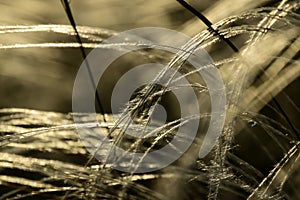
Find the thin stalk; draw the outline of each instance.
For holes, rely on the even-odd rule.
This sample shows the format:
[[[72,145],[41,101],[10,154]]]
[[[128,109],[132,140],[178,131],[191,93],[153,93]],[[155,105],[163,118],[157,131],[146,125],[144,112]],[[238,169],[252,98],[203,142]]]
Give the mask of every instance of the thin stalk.
[[[87,56],[85,51],[83,45],[81,38],[77,29],[75,20],[73,16],[72,11],[70,7],[69,2],[68,0],[61,0],[61,2],[64,8],[71,25],[73,28],[75,32],[75,36],[77,41],[80,45],[80,47],[79,47],[87,69],[89,77],[91,81],[93,88],[93,89],[96,93],[96,99],[98,107],[100,111],[100,112],[103,116],[104,121],[106,122],[105,116],[104,109],[101,103],[100,96],[97,90],[97,85],[93,77],[93,72],[92,74],[91,68],[87,59],[86,58]]]

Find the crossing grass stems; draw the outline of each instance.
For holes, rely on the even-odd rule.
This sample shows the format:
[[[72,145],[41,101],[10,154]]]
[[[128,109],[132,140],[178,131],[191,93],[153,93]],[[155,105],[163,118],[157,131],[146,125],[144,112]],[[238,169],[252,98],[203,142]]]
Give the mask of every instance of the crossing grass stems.
[[[299,10],[300,2],[285,0],[271,2],[267,1],[240,1],[219,0],[202,13],[185,1],[177,1],[197,16],[177,28],[191,34],[196,28],[197,21],[202,20],[208,27],[196,33],[192,40],[210,52],[224,80],[227,96],[226,122],[222,133],[212,152],[203,159],[199,159],[191,149],[188,156],[162,170],[141,174],[120,172],[94,159],[86,150],[77,134],[71,115],[81,116],[83,125],[89,122],[89,117],[82,113],[72,113],[68,114],[15,108],[4,108],[0,110],[0,199],[37,199],[41,198],[62,199],[251,199],[298,199],[300,195],[299,190],[299,130],[295,122],[277,99],[278,93],[285,97],[285,102],[293,108],[296,116],[299,116],[299,105],[288,96],[285,89],[296,81],[300,75],[299,52]],[[49,42],[45,43],[9,44],[0,46],[1,51],[12,49],[29,48],[78,48],[86,59],[86,49],[99,48],[99,43],[110,36],[116,34],[114,31],[84,26],[77,26],[72,11],[70,2],[62,0],[63,6],[72,25],[58,25],[52,24],[0,26],[0,34],[12,34],[34,32],[41,32],[65,35],[69,37],[76,37],[76,42]],[[137,151],[142,148],[146,154],[156,147],[168,142],[167,137],[184,122],[171,122],[156,130],[159,136],[145,146],[146,141],[138,140],[129,144],[130,151]],[[138,98],[131,101],[131,107],[125,108],[121,120],[123,122],[140,113],[140,109],[150,98],[160,101],[156,96],[162,96],[165,91],[156,91],[150,83]],[[117,130],[118,120],[114,125],[111,115],[105,114],[99,97],[97,101],[101,112],[97,116],[102,123],[93,129],[106,131],[112,140],[118,143],[127,142],[125,132]],[[179,55],[174,55],[171,60],[165,60],[168,64],[161,78],[170,67],[182,71],[185,60]],[[135,53],[148,59],[164,60],[166,57],[143,50]],[[213,23],[206,18],[221,9],[226,12],[220,12],[223,18]],[[196,82],[190,84],[198,93],[207,92],[207,86]],[[184,120],[188,121],[196,118],[209,119],[210,113],[199,113],[199,116],[192,116]],[[281,120],[276,120],[266,113],[261,111],[266,108],[277,114]],[[229,7],[226,15],[227,4],[241,3],[246,10],[241,12],[241,7]],[[199,72],[195,69],[181,75],[185,77]],[[252,155],[254,146],[261,150],[260,155]],[[169,2],[171,10],[176,2]],[[105,46],[105,48],[113,48],[116,46]],[[189,48],[188,44],[181,48]]]

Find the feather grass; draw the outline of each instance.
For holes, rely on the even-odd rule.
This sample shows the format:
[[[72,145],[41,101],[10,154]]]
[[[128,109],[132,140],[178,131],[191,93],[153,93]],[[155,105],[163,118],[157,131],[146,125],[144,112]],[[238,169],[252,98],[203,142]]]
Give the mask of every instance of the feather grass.
[[[237,3],[226,0],[220,0],[203,12],[205,16],[215,22],[212,26],[219,34],[206,30],[202,31],[196,20],[192,19],[178,29],[195,35],[192,40],[212,54],[224,80],[228,99],[225,127],[214,149],[205,159],[199,159],[193,150],[189,151],[187,156],[162,170],[145,174],[123,173],[113,170],[110,165],[105,165],[94,159],[85,149],[78,136],[71,115],[82,116],[82,126],[89,126],[90,120],[87,115],[80,113],[63,113],[11,108],[0,109],[0,199],[36,199],[40,198],[63,199],[271,199],[299,199],[299,172],[299,130],[281,105],[270,103],[282,92],[299,116],[299,109],[296,103],[292,103],[285,90],[297,80],[300,74],[299,61],[299,1],[284,0],[273,3],[269,1],[244,1]],[[131,105],[126,108],[116,123],[109,114],[98,114],[100,125],[93,127],[107,133],[111,140],[122,145],[135,152],[143,149],[145,155],[158,146],[165,144],[179,126],[194,119],[206,119],[210,117],[210,113],[202,113],[196,116],[191,116],[178,123],[174,121],[151,130],[158,135],[146,146],[147,141],[142,139],[132,142],[125,135],[124,131],[118,130],[117,125],[124,124],[132,132],[140,130],[130,124],[129,119],[142,113],[142,117],[147,118],[141,111],[150,98],[157,102],[166,90],[155,90],[154,85],[150,83],[137,98],[132,100]],[[0,26],[0,35],[11,35],[32,33],[37,34],[52,34],[70,39],[74,35],[83,39],[82,43],[67,40],[63,42],[51,41],[47,37],[45,42],[8,43],[0,45],[0,50],[39,48],[119,48],[130,43],[99,46],[99,43],[117,32],[86,26],[77,26],[71,25],[18,25]],[[169,64],[155,79],[163,78],[170,68],[184,70],[184,56],[195,48],[188,42],[182,49],[182,55],[170,59],[164,56],[145,51],[136,52],[140,56],[144,56],[148,59],[164,60]],[[237,44],[239,51],[228,53],[223,37]],[[281,117],[279,121],[261,111],[265,108],[269,108]],[[206,86],[197,82],[190,85],[199,89],[199,93],[207,92]],[[191,70],[179,78],[189,77],[199,71]],[[163,1],[169,9],[174,9],[174,4]],[[196,138],[196,147],[202,138]],[[176,81],[169,77],[168,82]],[[268,7],[259,7],[267,3]],[[142,163],[138,162],[136,168]],[[252,148],[257,146],[257,151]]]

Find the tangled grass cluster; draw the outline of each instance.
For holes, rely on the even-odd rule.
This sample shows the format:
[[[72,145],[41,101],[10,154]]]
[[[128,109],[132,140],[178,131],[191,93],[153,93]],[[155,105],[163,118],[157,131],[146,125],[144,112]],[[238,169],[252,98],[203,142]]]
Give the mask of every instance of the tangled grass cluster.
[[[199,148],[197,143],[181,158],[169,166],[158,171],[140,174],[120,172],[94,159],[81,142],[72,119],[72,115],[86,116],[81,113],[64,113],[13,108],[0,108],[0,199],[173,199],[300,199],[299,150],[300,146],[299,124],[299,95],[295,92],[299,83],[300,67],[299,60],[300,34],[299,30],[300,20],[299,10],[300,2],[291,0],[260,0],[254,1],[218,0],[201,8],[204,16],[215,22],[209,30],[195,17],[189,17],[172,24],[177,30],[193,36],[193,40],[199,43],[212,57],[224,80],[227,96],[226,119],[222,134],[214,148],[205,158],[199,159],[194,150]],[[37,24],[33,25],[0,25],[0,35],[13,39],[0,45],[0,52],[6,55],[8,51],[39,49],[49,50],[50,54],[37,54],[56,63],[64,61],[54,59],[53,48],[65,51],[72,48],[76,50],[82,47],[86,50],[96,48],[100,42],[117,32],[88,26],[76,26],[77,34],[72,25],[52,24]],[[142,59],[168,63],[174,59],[176,55],[166,56],[162,52],[142,50],[136,54]],[[176,21],[180,12],[175,1],[165,1],[156,4],[164,8],[164,16]],[[151,141],[135,142],[131,150],[136,151],[144,148],[146,153],[154,148],[154,143],[163,144],[169,140],[165,137],[158,137]],[[99,128],[104,132],[111,133],[115,126],[111,114],[98,114]],[[190,83],[201,96],[200,103],[207,107],[207,87],[201,82]],[[15,40],[29,33],[50,35],[44,40],[20,43]],[[116,132],[110,140],[128,143],[123,132]],[[154,95],[164,93],[156,93],[148,95],[143,95],[134,101],[137,105],[141,105]],[[1,66],[0,76],[4,77],[11,72],[7,67]],[[238,51],[233,51],[225,40],[230,40]],[[209,119],[209,113],[199,113],[199,118]],[[190,70],[182,76],[193,76],[197,71]],[[82,41],[74,40],[74,36],[79,35]],[[16,68],[25,67],[19,61]],[[185,60],[174,65],[180,67]],[[153,4],[148,11],[153,14]],[[33,84],[41,83],[32,78]],[[199,128],[199,134],[206,131]],[[143,1],[136,0],[131,2],[139,3]],[[100,0],[101,6],[107,5]],[[139,107],[129,112],[134,113]],[[184,68],[177,68],[185,72]]]

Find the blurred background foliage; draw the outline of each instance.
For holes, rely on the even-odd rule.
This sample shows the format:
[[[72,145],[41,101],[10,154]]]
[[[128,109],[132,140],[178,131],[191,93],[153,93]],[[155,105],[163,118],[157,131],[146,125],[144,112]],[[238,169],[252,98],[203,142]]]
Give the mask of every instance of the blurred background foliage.
[[[0,107],[23,107],[37,109],[67,112],[71,112],[71,98],[73,83],[78,69],[82,61],[82,57],[80,51],[76,48],[22,48],[18,49],[11,49],[1,50],[0,85],[0,94],[1,96]],[[78,1],[74,0],[71,3],[76,21],[78,25],[98,27],[118,31],[127,30],[133,28],[148,26],[156,26],[170,28],[176,28],[186,20],[193,16],[183,9],[180,5],[172,1],[146,1],[136,0],[128,1],[112,0],[110,1],[100,0]],[[69,21],[59,0],[51,0],[47,1],[35,0],[0,1],[0,17],[2,26],[21,25],[54,24],[69,24]],[[61,34],[57,34],[44,32],[33,32],[29,33],[1,33],[0,40],[1,45],[55,42],[76,42],[75,38]]]

